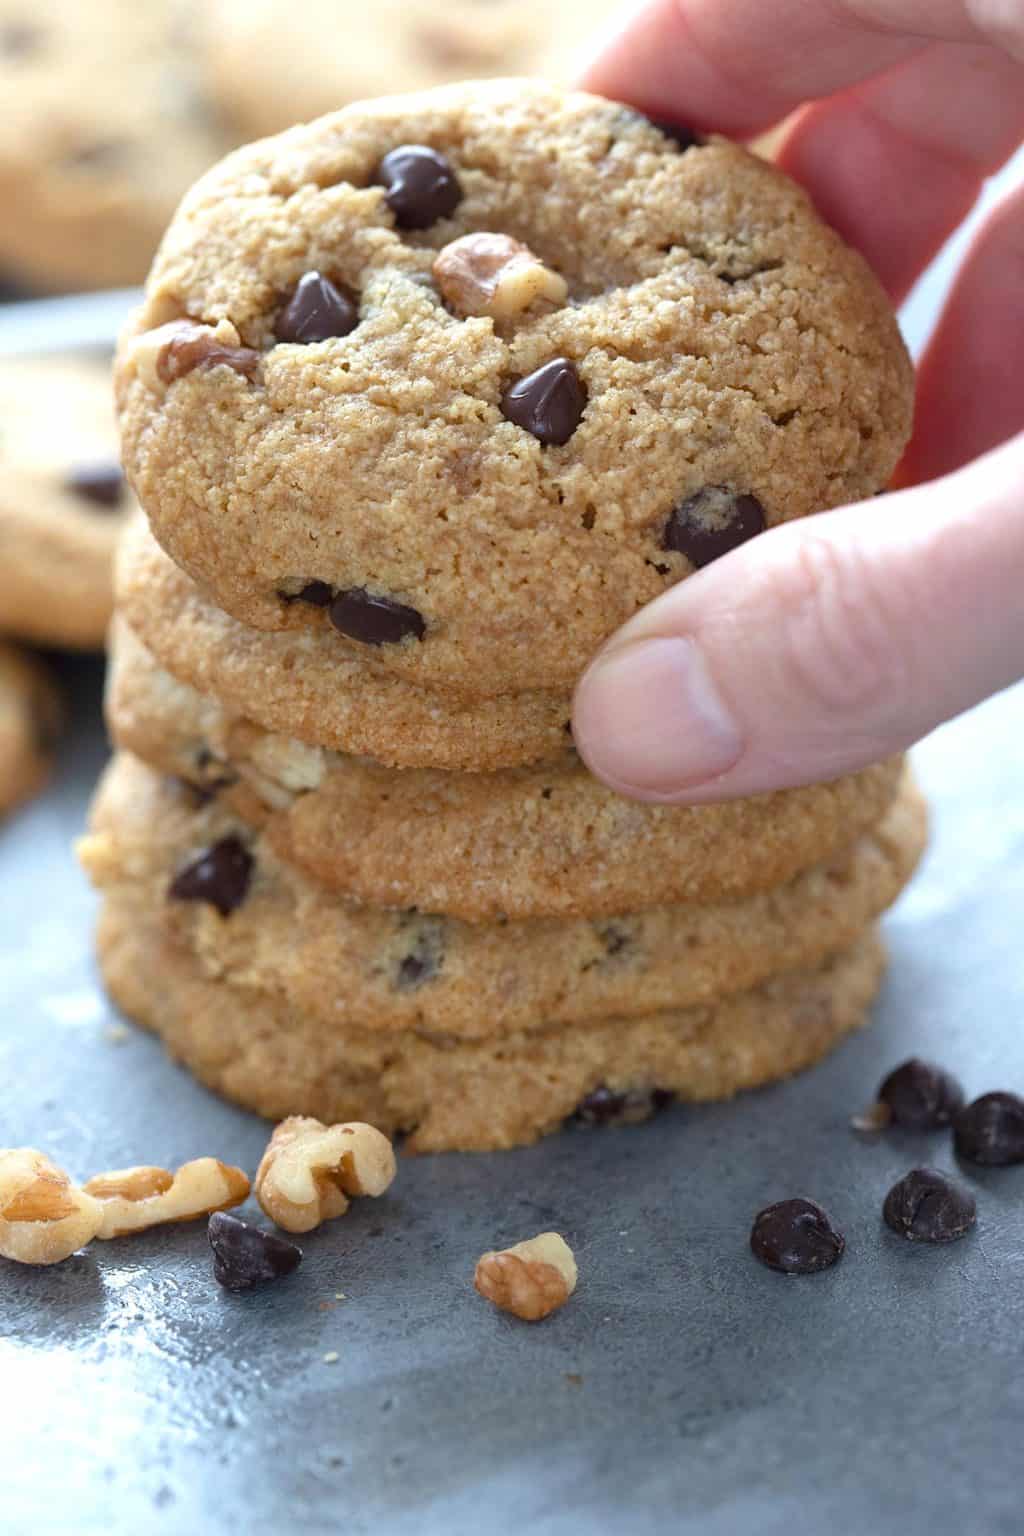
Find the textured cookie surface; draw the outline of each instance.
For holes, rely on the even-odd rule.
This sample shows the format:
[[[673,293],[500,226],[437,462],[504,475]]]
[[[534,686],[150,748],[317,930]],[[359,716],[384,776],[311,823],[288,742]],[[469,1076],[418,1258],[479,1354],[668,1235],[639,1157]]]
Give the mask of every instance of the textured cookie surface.
[[[161,248],[136,327],[120,349],[119,394],[126,467],[161,542],[218,603],[249,625],[319,636],[376,670],[466,698],[570,687],[600,642],[636,609],[734,542],[771,525],[872,493],[886,484],[910,429],[912,371],[884,294],[862,261],[820,222],[800,188],[726,140],[687,144],[615,103],[538,84],[506,80],[357,105],[232,155],[192,189]],[[489,266],[493,245],[452,243],[482,233],[529,248],[499,280]]]
[[[428,770],[396,770],[269,733],[225,710],[214,698],[174,681],[122,621],[118,625],[108,689],[108,720],[115,742],[162,771],[218,793],[220,802],[263,829],[278,853],[326,885],[366,904],[441,912],[475,922],[507,917],[612,915],[672,903],[734,899],[781,883],[846,847],[880,819],[898,791],[902,765],[895,759],[836,782],[718,805],[683,807],[644,805],[622,799],[593,778],[571,752],[555,765],[480,775]]]
[[[566,695],[538,692],[460,703],[398,678],[372,673],[358,657],[337,653],[330,636],[310,632],[264,633],[241,624],[208,601],[157,545],[141,517],[131,522],[119,546],[116,568],[117,608],[167,670],[204,693],[217,696],[227,709],[274,731],[313,745],[369,756],[387,765],[486,772],[509,766],[564,759],[569,749],[570,698]]]
[[[61,704],[54,684],[41,664],[6,643],[0,642],[0,814],[7,812],[39,790],[48,777],[62,716]]]
[[[108,774],[94,810],[92,835],[81,844],[82,860],[96,884],[159,920],[210,978],[286,998],[328,1028],[340,1020],[388,1033],[410,1029],[465,1039],[496,1037],[515,1030],[630,1016],[707,1002],[750,988],[771,975],[817,965],[852,942],[896,898],[917,863],[926,835],[923,803],[909,784],[883,823],[842,855],[771,891],[739,904],[665,908],[598,921],[549,919],[483,925],[412,911],[387,911],[345,904],[276,857],[271,847],[213,802],[198,807],[189,792],[122,754]]]
[[[207,93],[201,47],[205,6],[195,0],[0,0],[0,94],[5,108],[0,141],[0,198],[7,213],[0,222],[0,266],[37,286],[72,287],[113,286],[141,281],[182,191],[242,136],[227,129]]]
[[[884,951],[872,934],[817,971],[793,973],[716,1005],[461,1042],[415,1030],[384,1034],[360,1029],[339,1018],[327,1027],[297,1006],[254,990],[208,980],[185,949],[130,899],[111,896],[104,901],[99,937],[100,965],[111,997],[131,1018],[160,1034],[171,1053],[214,1090],[270,1118],[309,1113],[327,1122],[360,1119],[391,1133],[406,1131],[410,1151],[491,1150],[526,1144],[555,1129],[594,1091],[605,1087],[635,1102],[652,1104],[668,1094],[695,1100],[723,1098],[810,1066],[863,1020],[883,973]]]
[[[133,500],[121,472],[113,414],[109,365],[70,359],[18,360],[0,363],[0,630],[45,645],[98,648],[103,645],[112,607],[113,568],[115,545]]]

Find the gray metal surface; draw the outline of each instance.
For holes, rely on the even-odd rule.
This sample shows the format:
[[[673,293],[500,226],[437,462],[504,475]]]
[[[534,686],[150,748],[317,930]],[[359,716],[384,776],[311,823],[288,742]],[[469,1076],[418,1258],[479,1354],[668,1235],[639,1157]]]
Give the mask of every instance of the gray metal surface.
[[[936,810],[936,839],[925,872],[888,923],[894,965],[875,1024],[814,1073],[727,1106],[676,1110],[636,1131],[572,1131],[519,1154],[405,1160],[393,1193],[309,1238],[299,1274],[265,1293],[232,1298],[215,1287],[201,1225],[115,1242],[48,1271],[0,1263],[0,1525],[5,1533],[269,1533],[284,1530],[408,1533],[779,1533],[1019,1533],[1021,1526],[1024,1169],[969,1174],[981,1211],[975,1234],[944,1251],[912,1247],[881,1228],[880,1203],[889,1182],[919,1160],[953,1166],[943,1137],[858,1138],[846,1126],[886,1069],[912,1050],[936,1056],[962,1075],[970,1091],[1024,1084],[1024,799],[1019,770],[1024,694],[1019,688],[937,735],[918,755]],[[97,668],[71,664],[80,709],[55,790],[0,833],[0,1142],[39,1144],[81,1176],[101,1168],[214,1153],[252,1169],[266,1137],[264,1125],[205,1094],[145,1036],[110,1037],[111,1015],[94,982],[88,939],[92,901],[68,851],[104,750],[96,720]],[[564,1312],[534,1328],[496,1314],[471,1292],[471,1268],[481,1249],[549,1226],[563,1230],[579,1253],[581,1288]],[[840,1266],[821,1276],[790,1280],[761,1269],[745,1248],[750,1217],[764,1202],[799,1191],[820,1199],[845,1229],[849,1248]]]

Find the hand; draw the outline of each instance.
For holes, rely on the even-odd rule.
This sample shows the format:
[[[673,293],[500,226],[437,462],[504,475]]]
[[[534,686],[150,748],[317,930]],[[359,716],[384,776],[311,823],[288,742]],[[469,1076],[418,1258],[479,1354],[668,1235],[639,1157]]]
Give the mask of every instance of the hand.
[[[670,803],[718,800],[838,776],[911,744],[935,726],[1024,674],[1024,193],[1021,187],[994,211],[973,244],[919,370],[916,432],[900,471],[901,491],[771,530],[674,587],[611,638],[579,684],[574,707],[574,738],[590,769],[624,795]],[[826,218],[868,258],[897,304],[974,201],[982,181],[1011,154],[1024,135],[1024,0],[655,0],[635,16],[587,71],[586,86],[665,120],[751,137],[816,97],[794,121],[777,159],[805,186]]]

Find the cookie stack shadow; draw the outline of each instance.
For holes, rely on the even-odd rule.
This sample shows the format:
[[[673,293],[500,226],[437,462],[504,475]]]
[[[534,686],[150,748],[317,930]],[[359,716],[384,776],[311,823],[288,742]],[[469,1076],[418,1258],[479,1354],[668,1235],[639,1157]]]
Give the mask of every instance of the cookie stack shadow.
[[[864,1020],[885,965],[875,921],[908,881],[926,841],[926,812],[903,764],[895,759],[838,781],[717,806],[667,807],[628,803],[588,776],[567,733],[569,700],[548,701],[548,742],[532,698],[496,700],[492,721],[449,732],[444,702],[347,660],[328,693],[296,713],[293,695],[329,637],[251,631],[216,608],[165,555],[140,519],[122,544],[107,719],[118,751],[99,790],[82,860],[104,897],[98,951],[111,996],[213,1089],[270,1117],[307,1112],[327,1121],[358,1118],[407,1135],[413,1150],[492,1149],[528,1142],[568,1120],[640,1120],[674,1099],[718,1099],[807,1067]],[[387,764],[366,753],[366,740],[391,743]],[[305,723],[301,735],[276,729],[282,714]],[[464,768],[451,764],[452,740],[463,742]]]

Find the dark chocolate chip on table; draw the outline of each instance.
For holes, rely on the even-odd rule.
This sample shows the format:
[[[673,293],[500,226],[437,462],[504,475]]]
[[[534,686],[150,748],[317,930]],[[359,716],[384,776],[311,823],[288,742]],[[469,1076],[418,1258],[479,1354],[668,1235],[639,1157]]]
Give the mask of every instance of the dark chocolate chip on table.
[[[399,227],[413,229],[427,228],[442,218],[449,217],[461,201],[463,194],[458,178],[446,157],[427,145],[402,145],[389,152],[381,161],[375,180],[385,188],[385,197]]]
[[[242,904],[248,891],[254,864],[253,856],[236,836],[226,836],[215,843],[179,872],[172,881],[168,890],[169,897],[175,900],[204,902],[214,906],[225,919]]]
[[[954,1144],[957,1154],[966,1160],[982,1165],[1003,1166],[1024,1162],[1024,1099],[1013,1093],[998,1091],[985,1094],[959,1110],[953,1121]]]
[[[584,1124],[595,1125],[639,1123],[662,1111],[674,1102],[675,1094],[669,1090],[658,1088],[613,1089],[605,1085],[599,1085],[582,1099],[573,1113],[573,1119]]]
[[[682,554],[698,568],[702,568],[764,531],[766,526],[764,509],[756,497],[748,493],[739,493],[722,486],[707,486],[685,500],[671,512],[663,534],[663,547]]]
[[[411,636],[422,640],[426,627],[422,616],[417,610],[391,599],[373,594],[362,588],[352,588],[339,593],[330,604],[329,616],[334,626],[344,635],[366,644],[375,645],[398,643]]]
[[[292,1242],[261,1230],[226,1212],[218,1212],[211,1215],[208,1225],[208,1239],[214,1255],[214,1277],[221,1286],[232,1292],[241,1292],[254,1286],[283,1278],[295,1271],[302,1259],[302,1250]]]
[[[529,432],[545,445],[561,446],[568,442],[578,426],[587,402],[587,390],[572,362],[562,356],[554,359],[512,385],[503,396],[501,410],[505,418]]]
[[[116,461],[99,461],[74,465],[67,474],[65,483],[68,490],[95,505],[105,509],[116,509],[122,501],[124,492],[124,477],[122,469]]]
[[[797,1197],[778,1202],[762,1210],[755,1219],[750,1236],[751,1250],[758,1259],[770,1268],[789,1274],[807,1274],[821,1271],[836,1263],[845,1249],[845,1239],[822,1208],[810,1199]]]
[[[338,287],[318,271],[314,270],[303,275],[278,317],[275,328],[275,335],[278,342],[308,344],[348,335],[359,322],[358,304],[349,292]]]
[[[895,1125],[915,1130],[937,1129],[949,1126],[964,1102],[964,1092],[958,1081],[936,1064],[915,1057],[907,1060],[888,1075],[879,1088],[878,1101],[888,1109],[890,1122]]]
[[[279,590],[277,595],[287,604],[299,602],[319,607],[327,607],[333,600],[335,594],[333,588],[326,582],[315,580],[307,583],[297,592],[291,593]]]
[[[883,1218],[891,1229],[910,1240],[932,1243],[948,1242],[964,1237],[976,1221],[976,1201],[971,1193],[932,1168],[918,1168],[910,1171],[891,1188],[884,1201]]]

